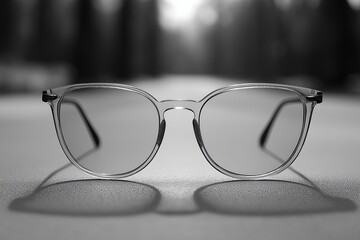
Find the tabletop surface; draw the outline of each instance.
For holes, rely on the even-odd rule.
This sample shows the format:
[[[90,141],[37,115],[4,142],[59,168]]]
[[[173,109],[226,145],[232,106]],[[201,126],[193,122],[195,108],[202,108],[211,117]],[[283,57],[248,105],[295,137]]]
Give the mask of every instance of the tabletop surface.
[[[0,97],[0,239],[202,239],[359,239],[360,233],[360,184],[360,96],[349,96],[325,92],[324,102],[316,106],[308,136],[302,151],[292,167],[277,175],[262,181],[240,181],[222,175],[209,165],[202,154],[195,139],[191,123],[193,116],[190,111],[170,111],[166,113],[166,131],[161,147],[152,162],[143,170],[137,174],[122,180],[101,180],[87,175],[69,164],[58,143],[49,106],[41,101],[40,95],[9,95]],[[154,81],[139,80],[132,84],[149,92],[159,100],[168,99],[190,99],[199,100],[211,91],[235,82],[213,79],[165,78]]]

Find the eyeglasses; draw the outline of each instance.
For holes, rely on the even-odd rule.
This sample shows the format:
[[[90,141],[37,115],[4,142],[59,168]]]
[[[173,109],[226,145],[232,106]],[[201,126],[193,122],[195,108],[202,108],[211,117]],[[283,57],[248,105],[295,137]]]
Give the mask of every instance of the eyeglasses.
[[[103,178],[123,178],[139,172],[149,164],[160,147],[166,127],[165,112],[172,109],[187,109],[195,114],[192,122],[195,135],[200,148],[207,161],[217,170],[226,175],[241,179],[258,179],[281,172],[291,165],[298,155],[304,143],[309,127],[314,106],[322,101],[322,92],[312,89],[276,84],[238,84],[216,90],[206,96],[201,101],[185,100],[169,100],[159,101],[147,92],[128,85],[105,83],[93,83],[89,84],[77,84],[43,91],[42,100],[50,105],[58,138],[62,148],[68,158],[75,166],[92,175]]]

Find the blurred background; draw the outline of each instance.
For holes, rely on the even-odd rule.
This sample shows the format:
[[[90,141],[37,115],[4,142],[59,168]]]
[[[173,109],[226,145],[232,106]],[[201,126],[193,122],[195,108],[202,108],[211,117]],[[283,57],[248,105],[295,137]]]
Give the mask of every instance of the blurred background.
[[[360,92],[360,0],[0,0],[0,92],[33,91],[78,82],[126,82],[140,78],[152,79],[166,75],[191,75],[212,76],[250,81],[277,82],[350,92]]]

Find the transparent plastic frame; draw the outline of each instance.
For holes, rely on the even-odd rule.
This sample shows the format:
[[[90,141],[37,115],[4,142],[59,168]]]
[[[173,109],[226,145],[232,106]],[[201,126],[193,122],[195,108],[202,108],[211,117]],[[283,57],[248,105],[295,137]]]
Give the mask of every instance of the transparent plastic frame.
[[[192,122],[196,139],[202,152],[209,164],[221,173],[234,178],[248,180],[254,180],[259,179],[280,173],[291,165],[300,153],[306,138],[310,124],[313,111],[315,105],[322,102],[322,92],[312,89],[293,86],[277,84],[269,84],[255,83],[233,85],[215,90],[207,95],[199,101],[191,100],[167,100],[159,101],[150,94],[138,88],[127,85],[115,83],[89,83],[87,84],[78,84],[60,87],[43,91],[42,100],[51,106],[52,113],[58,139],[65,154],[71,163],[83,171],[93,176],[110,179],[127,177],[137,173],[146,167],[152,160],[156,154],[161,144],[165,132],[166,124],[164,115],[168,110],[175,109],[184,109],[189,110],[195,115]],[[209,154],[203,142],[201,132],[201,123],[200,119],[203,108],[209,100],[218,95],[226,92],[253,88],[266,88],[286,90],[295,93],[299,98],[303,107],[303,119],[300,137],[294,150],[289,158],[281,165],[277,168],[271,171],[256,175],[248,175],[240,174],[227,170],[216,163]],[[94,172],[83,167],[74,158],[66,144],[62,131],[60,121],[60,107],[66,95],[72,91],[87,88],[110,88],[134,92],[148,99],[154,106],[157,112],[159,121],[157,138],[151,153],[145,161],[138,167],[130,171],[119,174],[110,174]],[[281,107],[282,103],[274,112],[267,128],[271,128],[271,124],[275,117]],[[267,136],[263,135],[260,140],[261,147]],[[86,118],[86,114],[81,111],[83,117]],[[92,132],[91,126],[88,126]]]

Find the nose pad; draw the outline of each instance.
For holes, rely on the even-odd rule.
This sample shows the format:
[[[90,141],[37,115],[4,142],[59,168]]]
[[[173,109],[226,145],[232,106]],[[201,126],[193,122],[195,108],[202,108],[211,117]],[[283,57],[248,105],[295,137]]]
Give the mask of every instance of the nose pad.
[[[193,121],[193,126],[196,138],[200,148],[202,148],[203,144],[202,138],[200,132],[199,126],[196,120],[194,118]]]
[[[157,144],[159,147],[163,139],[165,131],[166,125],[166,124],[165,120],[161,120],[163,121],[160,123],[158,136],[156,144]]]

